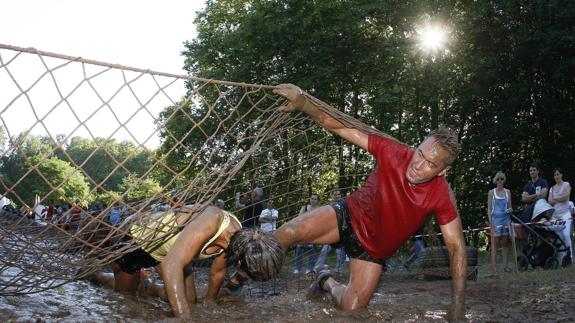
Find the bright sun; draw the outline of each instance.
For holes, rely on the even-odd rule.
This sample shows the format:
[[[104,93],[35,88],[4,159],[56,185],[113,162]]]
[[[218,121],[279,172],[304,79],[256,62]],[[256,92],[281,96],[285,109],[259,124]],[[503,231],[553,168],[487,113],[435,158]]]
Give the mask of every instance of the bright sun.
[[[419,45],[420,49],[426,52],[430,53],[434,53],[444,48],[447,40],[447,33],[445,28],[438,26],[431,25],[427,25],[418,30],[417,32],[419,40]]]

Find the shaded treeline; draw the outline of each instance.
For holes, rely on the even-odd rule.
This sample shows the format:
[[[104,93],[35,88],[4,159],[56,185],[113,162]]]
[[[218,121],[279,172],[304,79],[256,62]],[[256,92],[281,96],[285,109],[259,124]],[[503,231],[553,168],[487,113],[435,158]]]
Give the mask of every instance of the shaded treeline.
[[[568,1],[346,1],[298,0],[284,1],[228,0],[210,1],[196,19],[198,37],[185,44],[185,69],[195,76],[263,84],[295,83],[318,98],[380,130],[388,133],[411,145],[419,143],[428,131],[442,124],[455,130],[461,139],[463,150],[448,178],[456,192],[465,226],[484,225],[486,192],[492,185],[490,178],[500,169],[506,173],[516,206],[520,206],[519,197],[522,186],[528,178],[528,166],[532,160],[540,163],[543,176],[552,182],[552,169],[558,166],[563,168],[568,180],[575,174],[573,144],[575,136],[574,120],[575,30],[572,18],[575,14],[575,3]],[[333,157],[338,178],[324,186],[352,187],[361,183],[362,177],[346,175],[363,173],[369,169],[366,157],[353,146],[341,146]],[[418,47],[418,28],[427,24],[447,25],[449,39],[444,50],[429,53]],[[258,168],[256,161],[244,167]],[[337,146],[340,139],[331,138]]]

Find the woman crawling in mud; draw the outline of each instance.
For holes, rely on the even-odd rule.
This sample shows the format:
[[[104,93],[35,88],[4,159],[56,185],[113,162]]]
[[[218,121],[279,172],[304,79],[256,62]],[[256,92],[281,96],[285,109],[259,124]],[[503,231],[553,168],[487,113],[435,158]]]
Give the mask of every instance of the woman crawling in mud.
[[[162,213],[158,218],[145,225],[133,224],[124,240],[135,242],[139,248],[124,255],[112,264],[113,274],[100,272],[94,274],[89,278],[116,290],[135,293],[141,281],[139,275],[140,269],[155,266],[164,280],[165,288],[157,285],[147,286],[147,292],[151,291],[156,295],[167,299],[176,317],[187,318],[191,317],[190,304],[196,303],[197,297],[192,273],[188,272],[184,273],[184,267],[194,259],[214,258],[210,271],[206,301],[214,303],[227,271],[227,267],[232,264],[236,269],[255,281],[261,281],[273,278],[279,273],[282,265],[283,251],[275,236],[263,232],[257,228],[242,228],[241,223],[232,213],[210,206],[190,221],[191,212],[170,210]],[[167,234],[173,231],[176,224],[181,231],[174,235]]]

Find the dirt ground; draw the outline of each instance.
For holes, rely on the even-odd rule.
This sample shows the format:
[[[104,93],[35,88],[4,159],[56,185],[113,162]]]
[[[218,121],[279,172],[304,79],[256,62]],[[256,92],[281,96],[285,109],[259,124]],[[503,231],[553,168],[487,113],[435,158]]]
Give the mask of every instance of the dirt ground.
[[[451,294],[451,280],[425,280],[420,271],[410,271],[384,272],[379,286],[366,309],[353,312],[344,312],[334,308],[331,298],[311,299],[306,296],[306,289],[313,278],[293,275],[285,271],[277,281],[262,283],[251,283],[243,290],[243,297],[236,299],[231,298],[221,299],[217,307],[207,307],[201,304],[193,307],[195,321],[284,322],[346,322],[355,321],[372,322],[381,321],[404,322],[443,322]],[[535,269],[516,274],[510,273],[492,275],[486,265],[479,267],[478,280],[468,282],[466,298],[467,318],[469,322],[573,322],[575,315],[575,300],[572,296],[575,289],[575,267],[552,270]],[[174,321],[169,306],[165,301],[149,297],[127,295],[115,292],[86,281],[77,281],[49,291],[30,295],[0,297],[0,320],[11,322],[139,322]],[[206,268],[197,268],[196,275],[199,289],[205,288]]]

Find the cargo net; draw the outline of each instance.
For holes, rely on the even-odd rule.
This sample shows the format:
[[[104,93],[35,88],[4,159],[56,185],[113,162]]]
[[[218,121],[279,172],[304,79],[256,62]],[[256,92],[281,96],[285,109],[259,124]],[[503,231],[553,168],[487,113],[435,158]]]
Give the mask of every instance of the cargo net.
[[[217,203],[242,219],[244,211],[234,205],[236,194],[240,192],[242,201],[256,186],[264,190],[263,205],[272,198],[279,213],[278,227],[298,214],[302,206],[308,204],[311,192],[319,195],[323,203],[327,203],[333,187],[348,193],[364,180],[374,162],[351,144],[342,146],[340,140],[319,127],[303,113],[278,113],[277,107],[286,102],[272,92],[274,87],[212,80],[156,72],[0,44],[0,187],[2,211],[0,218],[0,296],[32,293],[56,287],[109,265],[124,254],[140,247],[126,238],[133,224],[144,224],[182,205],[195,205],[191,219],[208,205]],[[174,225],[139,245],[160,243],[179,231]],[[344,114],[309,96],[325,111],[349,124],[355,122]],[[293,261],[287,260],[284,267],[293,269]]]

